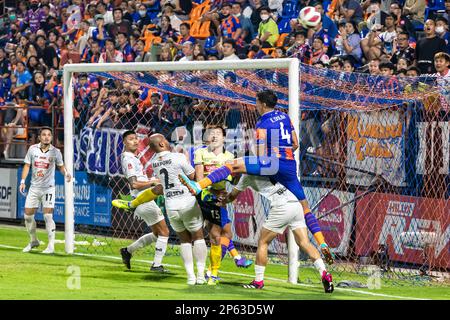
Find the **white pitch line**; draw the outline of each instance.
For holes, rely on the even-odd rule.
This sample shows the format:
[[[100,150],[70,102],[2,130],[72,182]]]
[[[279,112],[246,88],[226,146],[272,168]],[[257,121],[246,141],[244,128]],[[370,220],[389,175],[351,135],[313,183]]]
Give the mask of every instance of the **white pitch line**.
[[[375,296],[407,300],[430,300],[432,299],[417,298],[413,297],[399,296],[383,294],[352,289],[342,288],[336,288],[335,286],[335,290],[342,291],[347,291],[365,295]],[[83,253],[74,253],[74,255],[81,256],[93,257],[110,259],[115,260],[122,260],[121,257],[103,255],[99,255]],[[233,272],[221,271],[219,272],[223,274],[235,275],[245,277],[252,278],[255,276],[246,274]],[[277,278],[269,277],[264,277],[268,280],[284,283],[288,283],[287,280]],[[303,287],[314,288],[318,288],[318,286],[298,283],[294,285]],[[151,260],[133,259],[133,261],[149,264],[154,263]],[[0,249],[1,247],[5,248],[22,250],[22,248],[13,246],[5,245],[0,244]],[[176,268],[183,268],[178,265],[168,264],[163,264],[163,265]]]

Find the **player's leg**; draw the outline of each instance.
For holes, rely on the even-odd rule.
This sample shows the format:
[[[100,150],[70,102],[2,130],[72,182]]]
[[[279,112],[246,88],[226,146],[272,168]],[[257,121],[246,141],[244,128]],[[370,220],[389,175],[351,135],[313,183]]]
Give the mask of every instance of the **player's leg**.
[[[145,190],[138,195],[135,199],[131,201],[127,201],[119,199],[115,199],[112,201],[112,205],[118,208],[126,210],[131,210],[136,208],[140,205],[150,201],[155,200],[158,196],[163,194],[163,190],[162,185],[158,185],[151,188]]]
[[[313,262],[315,267],[318,271],[321,277],[324,288],[326,293],[332,293],[334,290],[334,286],[332,280],[332,275],[327,271],[324,263],[320,256],[320,255],[316,248],[309,241],[306,227],[300,227],[295,228],[294,226],[293,232],[295,240],[300,249],[304,252],[310,257]]]
[[[246,173],[246,162],[244,158],[238,158],[228,162],[223,166],[213,171],[206,177],[197,182],[191,180],[184,174],[180,174],[179,177],[181,183],[185,185],[193,195],[197,195],[204,189],[211,185],[216,183],[227,179],[230,174],[241,173]]]
[[[256,254],[255,271],[255,279],[249,284],[244,286],[244,288],[255,289],[262,289],[264,286],[264,274],[267,263],[268,246],[277,235],[278,234],[263,227],[261,230],[260,237],[258,242],[258,246]]]
[[[221,245],[221,234],[222,228],[218,224],[210,223],[209,235],[210,239],[210,265],[211,273],[208,279],[208,285],[216,285],[218,282],[218,275],[221,264],[223,247]]]
[[[192,237],[190,232],[185,229],[181,231],[178,228],[178,231],[174,229],[176,231],[181,243],[180,246],[180,252],[184,265],[187,275],[187,285],[195,285],[197,280],[195,275],[194,266],[194,262],[192,246]],[[172,228],[174,225],[171,220]]]
[[[53,219],[54,204],[55,194],[55,187],[47,189],[42,196],[42,200],[43,212],[44,219],[48,236],[48,243],[47,248],[42,253],[50,254],[54,253],[54,245],[55,239],[56,227],[55,223]]]
[[[162,261],[164,257],[167,248],[169,237],[169,230],[165,221],[164,218],[162,220],[155,224],[151,226],[153,234],[157,235],[157,239],[155,245],[155,251],[154,260],[153,264],[151,268],[152,271],[165,272],[165,270],[162,265]]]
[[[25,215],[24,217],[26,229],[30,236],[30,241],[27,246],[23,249],[23,252],[29,252],[34,248],[38,247],[40,243],[36,235],[36,222],[34,217],[36,212],[37,208],[33,208],[25,207]]]
[[[253,263],[253,261],[241,255],[234,246],[232,239],[231,224],[232,223],[228,222],[222,227],[221,243],[223,252],[222,253],[222,260],[225,255],[227,250],[233,258],[237,267],[246,268],[250,267]]]

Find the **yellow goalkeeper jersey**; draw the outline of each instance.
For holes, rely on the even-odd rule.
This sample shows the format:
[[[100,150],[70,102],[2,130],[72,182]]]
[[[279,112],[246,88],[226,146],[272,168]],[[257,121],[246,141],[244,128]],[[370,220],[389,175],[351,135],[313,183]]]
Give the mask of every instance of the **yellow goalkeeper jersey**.
[[[225,163],[227,161],[234,159],[234,156],[231,152],[225,151],[217,155],[210,151],[209,148],[202,148],[195,151],[194,158],[194,165],[203,165],[204,169],[204,174],[206,176],[213,171],[218,168],[222,167]],[[226,185],[224,180],[220,182],[216,183],[211,186],[214,190],[224,190]],[[227,179],[231,181],[231,175]]]

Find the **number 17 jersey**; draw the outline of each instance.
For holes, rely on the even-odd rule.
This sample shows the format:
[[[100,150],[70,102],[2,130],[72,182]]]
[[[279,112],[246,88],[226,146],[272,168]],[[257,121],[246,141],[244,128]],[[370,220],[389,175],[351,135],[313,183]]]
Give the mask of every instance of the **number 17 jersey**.
[[[275,157],[284,160],[294,160],[294,154],[292,137],[294,129],[291,121],[288,115],[282,112],[275,110],[273,110],[262,115],[259,119],[256,125],[256,135],[257,145],[265,145],[268,157]]]
[[[178,175],[182,173],[186,174],[188,176],[196,171],[187,160],[184,154],[178,153],[173,153],[168,151],[164,151],[154,155],[151,162],[153,170],[153,175],[159,179],[163,187],[165,199],[165,205],[167,210],[181,210],[192,203],[192,198],[195,199],[188,190],[179,180]]]

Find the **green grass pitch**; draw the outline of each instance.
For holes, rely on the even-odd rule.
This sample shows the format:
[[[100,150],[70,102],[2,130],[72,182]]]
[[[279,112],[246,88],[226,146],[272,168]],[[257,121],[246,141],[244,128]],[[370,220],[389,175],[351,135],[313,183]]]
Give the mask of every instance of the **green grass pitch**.
[[[22,253],[21,249],[28,243],[29,237],[24,227],[6,226],[0,224],[0,299],[126,299],[201,300],[205,299],[222,300],[254,299],[259,300],[269,299],[274,300],[303,300],[314,299],[318,300],[381,299],[450,299],[450,287],[441,285],[437,286],[418,286],[409,285],[395,286],[383,282],[378,290],[336,288],[334,294],[325,294],[318,276],[314,270],[301,267],[299,284],[295,285],[286,282],[287,274],[287,266],[269,264],[266,270],[266,287],[262,290],[249,290],[241,287],[242,284],[250,282],[253,276],[253,266],[246,270],[236,268],[230,258],[225,258],[222,266],[221,283],[217,287],[203,286],[187,286],[181,258],[173,253],[168,255],[163,259],[171,272],[167,274],[150,273],[149,266],[152,255],[140,255],[132,261],[132,270],[126,270],[121,261],[117,248],[97,250],[98,256],[79,254],[92,252],[82,247],[77,255],[65,255],[63,244],[56,244],[56,254],[48,256],[40,253],[46,246],[42,246],[31,253]],[[69,289],[67,284],[71,282],[69,266],[75,266],[80,272],[80,289]],[[38,238],[46,242],[46,230],[38,229]],[[336,283],[343,279],[346,275],[341,274],[333,279]],[[62,232],[57,232],[57,240],[63,237]],[[311,282],[304,279],[317,279]]]

